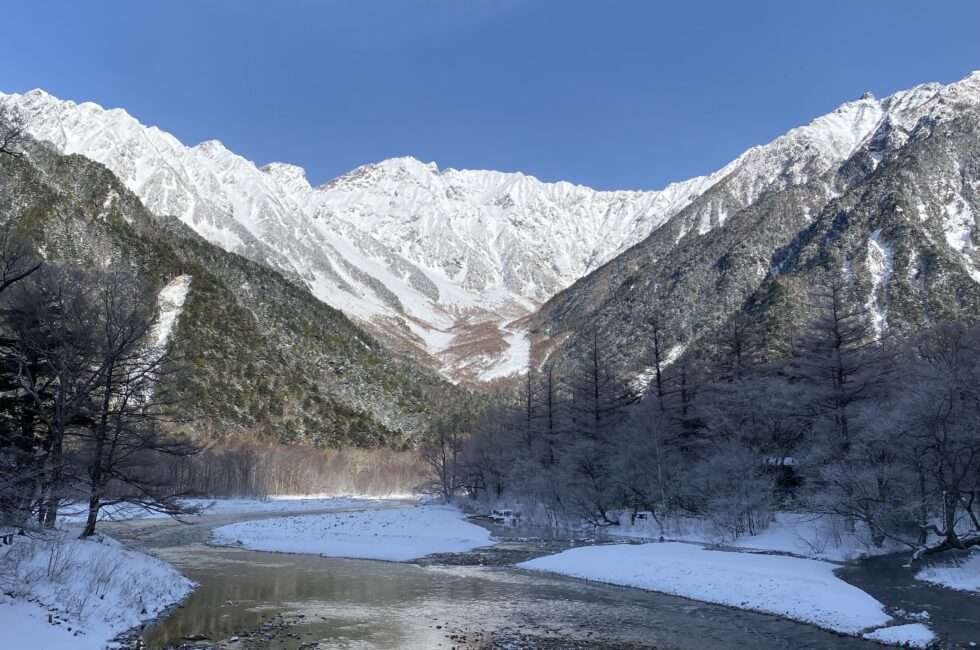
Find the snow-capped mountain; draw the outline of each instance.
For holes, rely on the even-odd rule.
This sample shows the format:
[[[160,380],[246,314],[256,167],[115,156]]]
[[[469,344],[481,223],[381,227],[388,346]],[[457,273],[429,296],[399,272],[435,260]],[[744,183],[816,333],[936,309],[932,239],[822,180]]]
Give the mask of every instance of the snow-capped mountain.
[[[911,330],[923,322],[980,313],[980,127],[980,71],[953,84],[924,84],[879,101],[868,95],[779,138],[764,147],[753,148],[729,166],[730,173],[662,224],[645,240],[550,299],[525,323],[536,345],[531,355],[539,360],[559,348],[567,353],[587,348],[595,331],[606,344],[613,345],[641,376],[649,355],[648,324],[655,318],[669,333],[669,348],[708,350],[736,315],[762,329],[756,336],[774,351],[790,342],[808,313],[808,297],[824,273],[842,270],[863,296],[875,332]],[[758,179],[771,178],[767,191],[759,191]]]
[[[121,109],[106,110],[96,104],[62,101],[38,90],[21,95],[0,95],[26,118],[31,135],[51,142],[60,152],[82,154],[107,166],[157,214],[174,215],[214,244],[272,267],[309,288],[317,297],[362,322],[390,344],[424,350],[448,376],[458,379],[491,379],[524,369],[530,345],[521,320],[562,290],[669,224],[673,243],[710,232],[767,193],[805,184],[841,167],[862,146],[894,149],[924,116],[942,113],[962,94],[974,91],[980,76],[974,75],[954,85],[926,84],[879,101],[867,95],[761,146],[753,147],[716,173],[667,186],[664,190],[603,192],[565,182],[545,183],[525,174],[444,169],[406,157],[363,166],[320,187],[311,186],[301,168],[279,162],[259,167],[213,140],[188,147],[158,128],[145,126]],[[821,189],[828,199],[842,191],[839,179]]]
[[[39,90],[24,94],[0,96],[0,101],[14,105],[26,117],[31,135],[50,142],[61,152],[82,154],[107,166],[156,213],[176,216],[214,244],[272,267],[308,287],[318,298],[369,325],[386,340],[413,344],[433,356],[451,376],[491,378],[524,368],[528,343],[506,324],[532,311],[553,294],[638,241],[717,179],[709,176],[674,185],[661,192],[600,192],[567,183],[545,184],[528,175],[481,171],[442,170],[411,158],[397,158],[359,168],[320,187],[311,187],[302,168],[278,162],[258,167],[212,139],[189,148],[164,131],[143,125],[121,109],[106,110],[95,104],[61,101]]]

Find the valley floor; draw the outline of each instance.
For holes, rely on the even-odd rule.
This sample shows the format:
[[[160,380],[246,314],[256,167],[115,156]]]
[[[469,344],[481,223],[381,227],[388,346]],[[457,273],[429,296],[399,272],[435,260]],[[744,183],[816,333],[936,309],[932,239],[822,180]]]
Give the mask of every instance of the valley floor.
[[[885,553],[896,549],[867,549],[858,533],[841,531],[825,519],[809,515],[782,512],[771,526],[760,534],[742,537],[724,548],[707,549],[701,544],[717,542],[717,536],[698,522],[676,522],[672,530],[687,543],[607,544],[574,548],[516,565],[520,568],[645,589],[732,607],[763,612],[811,624],[843,634],[861,636],[884,643],[926,648],[936,637],[925,623],[929,615],[912,613],[895,620],[880,601],[836,576],[837,562],[851,560],[873,552]],[[486,531],[463,520],[460,512],[449,507],[428,506],[371,512],[300,516],[234,524],[214,530],[214,542],[256,550],[315,554],[325,556],[408,561],[436,553],[459,553],[493,543]],[[610,534],[626,538],[652,538],[659,530],[650,522],[640,522]],[[970,582],[963,576],[973,568],[936,569],[933,578],[950,580],[953,571],[962,585]]]
[[[672,532],[685,533],[685,541],[649,542],[656,532],[646,521],[618,532],[623,537],[643,538],[608,544],[599,539],[569,540],[580,547],[538,545],[539,550],[503,563],[527,570],[643,589],[738,609],[758,611],[887,644],[924,647],[934,640],[928,614],[897,610],[835,575],[836,561],[862,554],[857,540],[833,535],[812,517],[783,514],[769,530],[722,548],[704,546],[713,536],[692,521]],[[44,650],[98,650],[122,633],[158,615],[187,596],[196,587],[168,563],[127,547],[104,535],[88,540],[77,540],[77,515],[68,515],[63,529],[41,538],[16,537],[13,545],[0,547],[0,646]],[[486,554],[499,539],[452,507],[358,498],[294,498],[262,500],[224,500],[194,503],[208,506],[198,526],[164,526],[143,514],[119,511],[112,516],[134,518],[132,531],[120,523],[108,529],[126,539],[152,539],[155,529],[172,545],[168,530],[188,544],[189,537],[178,532],[193,532],[194,539],[243,549],[404,562],[438,554]],[[948,564],[925,566],[916,577],[920,580],[970,592],[962,598],[980,598],[980,552]]]

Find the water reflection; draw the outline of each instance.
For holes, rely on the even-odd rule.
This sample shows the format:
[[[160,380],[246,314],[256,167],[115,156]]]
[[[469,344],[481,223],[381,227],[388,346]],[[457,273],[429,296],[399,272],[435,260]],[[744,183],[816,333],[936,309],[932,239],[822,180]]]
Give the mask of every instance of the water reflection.
[[[299,648],[446,648],[459,644],[447,634],[460,629],[470,635],[500,633],[566,640],[577,647],[694,648],[781,648],[878,647],[855,639],[845,639],[811,627],[749,612],[742,612],[653,593],[530,574],[511,569],[470,566],[432,566],[283,555],[199,546],[168,549],[161,553],[201,586],[185,605],[166,620],[148,629],[144,636],[150,648],[160,649],[197,634],[216,640],[260,629],[246,647],[295,650]],[[277,634],[276,623],[281,615],[297,625]]]

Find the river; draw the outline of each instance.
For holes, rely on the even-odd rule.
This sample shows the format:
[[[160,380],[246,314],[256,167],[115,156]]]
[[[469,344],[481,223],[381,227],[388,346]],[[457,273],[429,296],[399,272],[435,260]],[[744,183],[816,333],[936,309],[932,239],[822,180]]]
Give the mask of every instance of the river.
[[[320,650],[331,648],[473,649],[478,648],[655,648],[659,649],[772,648],[881,648],[876,644],[770,616],[708,604],[662,594],[527,572],[509,566],[522,560],[590,540],[551,539],[495,528],[500,543],[492,549],[435,557],[412,564],[267,553],[206,545],[211,528],[235,521],[272,515],[206,515],[187,525],[160,519],[109,525],[111,534],[169,561],[200,586],[184,604],[142,631],[141,638],[151,650],[200,647],[251,650]],[[904,588],[891,582],[897,573],[890,564],[883,579],[857,569],[857,577],[843,576],[887,603]],[[970,636],[980,637],[969,614],[970,597],[960,595],[967,603],[957,615],[940,616],[944,633],[966,645]],[[929,596],[917,593],[916,608]]]

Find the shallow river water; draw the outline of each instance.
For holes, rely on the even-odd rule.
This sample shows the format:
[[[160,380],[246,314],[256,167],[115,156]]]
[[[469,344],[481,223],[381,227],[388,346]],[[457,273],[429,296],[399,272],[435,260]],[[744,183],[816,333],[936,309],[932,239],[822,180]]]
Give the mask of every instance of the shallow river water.
[[[227,522],[215,517],[186,527],[164,522],[114,532],[168,560],[201,586],[182,606],[141,633],[148,648],[196,647],[277,650],[306,650],[336,648],[576,648],[752,648],[876,648],[882,646],[766,615],[726,608],[656,593],[525,572],[505,565],[569,545],[569,541],[519,538],[505,539],[494,550],[427,559],[417,564],[326,558],[211,547],[205,544],[210,527]]]

